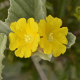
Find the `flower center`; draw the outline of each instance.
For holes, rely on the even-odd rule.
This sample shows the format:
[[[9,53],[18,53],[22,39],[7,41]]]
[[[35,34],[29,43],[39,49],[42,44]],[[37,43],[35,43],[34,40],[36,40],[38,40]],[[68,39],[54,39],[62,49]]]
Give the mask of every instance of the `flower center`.
[[[47,37],[48,41],[51,41],[49,42],[53,41],[53,33],[50,33]]]
[[[33,38],[31,34],[24,35],[25,37],[25,41],[29,43],[33,41]]]

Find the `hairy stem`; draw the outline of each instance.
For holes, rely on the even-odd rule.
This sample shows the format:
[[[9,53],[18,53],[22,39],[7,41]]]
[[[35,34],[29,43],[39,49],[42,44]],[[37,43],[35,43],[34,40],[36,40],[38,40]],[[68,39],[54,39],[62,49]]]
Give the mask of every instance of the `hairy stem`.
[[[42,69],[41,68],[39,63],[32,57],[31,57],[34,64],[42,80],[47,80],[47,79]]]

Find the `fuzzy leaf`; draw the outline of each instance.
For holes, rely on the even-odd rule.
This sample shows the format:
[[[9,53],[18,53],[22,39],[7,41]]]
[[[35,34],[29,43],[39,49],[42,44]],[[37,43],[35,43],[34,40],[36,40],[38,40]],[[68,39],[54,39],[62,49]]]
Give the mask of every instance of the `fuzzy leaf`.
[[[8,18],[4,21],[9,25],[11,24],[9,23],[16,21],[20,18],[24,18],[23,17],[27,19],[31,17],[35,18],[35,19],[38,23],[40,19],[45,19],[46,17],[46,11],[45,4],[46,0],[10,0],[10,7],[8,11]]]
[[[8,37],[8,35],[11,31],[10,27],[8,26],[7,25],[5,22],[0,21],[0,33],[5,33]],[[9,40],[7,40],[7,49],[9,46]]]
[[[9,32],[11,32],[10,28],[5,24],[5,22],[0,21],[0,33],[5,33],[8,37]]]
[[[32,56],[36,59],[35,60],[39,62],[41,59],[50,61],[52,57],[52,54],[48,54],[50,55],[44,53],[39,49],[35,52],[37,53]]]
[[[69,48],[75,43],[76,37],[76,36],[69,32],[67,36],[68,43],[67,48]]]
[[[37,53],[41,59],[47,60],[50,61],[52,57],[52,54],[46,54],[42,52],[42,51],[38,49],[38,53]]]
[[[2,63],[3,57],[4,59],[4,54],[3,53],[6,47],[7,37],[5,34],[1,33],[0,36],[0,80],[2,79],[1,75],[3,67]]]
[[[50,55],[40,52],[38,53],[41,59],[50,61],[52,57],[52,54],[48,54]]]

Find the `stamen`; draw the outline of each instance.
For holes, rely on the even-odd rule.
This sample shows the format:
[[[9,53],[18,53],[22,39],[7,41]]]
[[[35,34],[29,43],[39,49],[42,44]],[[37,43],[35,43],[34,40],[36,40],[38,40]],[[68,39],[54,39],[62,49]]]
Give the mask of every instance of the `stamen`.
[[[33,39],[32,35],[28,34],[23,36],[25,37],[25,41],[29,43],[33,41]]]
[[[47,37],[48,41],[51,41],[49,42],[53,41],[53,33],[50,33]]]

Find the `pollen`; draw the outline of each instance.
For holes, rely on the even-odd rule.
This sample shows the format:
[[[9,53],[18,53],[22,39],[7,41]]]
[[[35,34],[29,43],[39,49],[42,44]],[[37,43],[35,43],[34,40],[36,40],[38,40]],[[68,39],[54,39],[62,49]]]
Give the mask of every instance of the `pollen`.
[[[53,41],[53,33],[50,33],[47,37],[48,41],[51,42]]]
[[[23,36],[25,37],[25,41],[28,43],[30,43],[34,40],[33,39],[32,35],[28,34]]]

